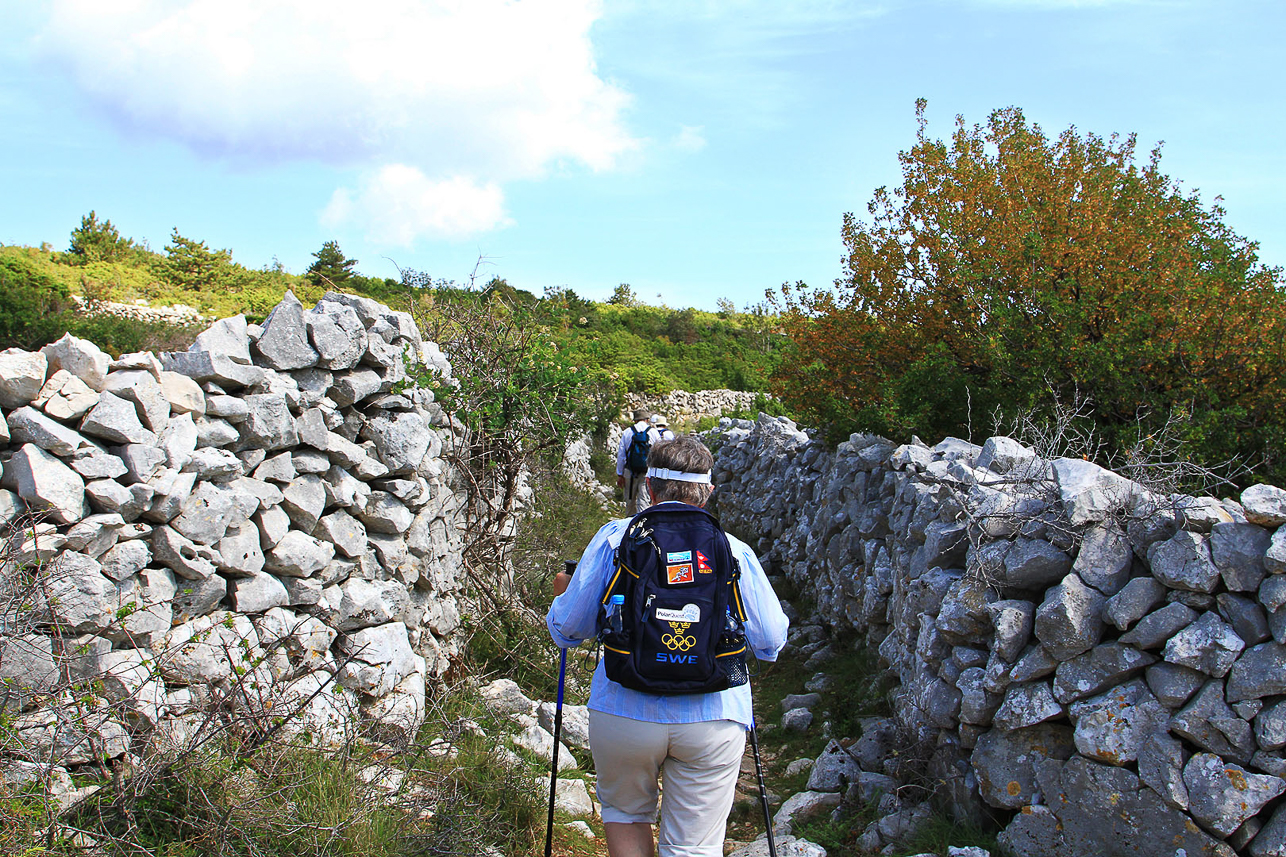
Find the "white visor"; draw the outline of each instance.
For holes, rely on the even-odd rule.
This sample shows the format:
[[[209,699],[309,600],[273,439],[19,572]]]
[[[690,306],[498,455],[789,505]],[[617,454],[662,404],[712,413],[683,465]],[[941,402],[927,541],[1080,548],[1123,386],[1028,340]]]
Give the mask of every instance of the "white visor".
[[[703,473],[691,473],[663,468],[649,467],[647,471],[647,477],[671,481],[679,481],[703,484],[711,484],[711,476],[709,472]]]

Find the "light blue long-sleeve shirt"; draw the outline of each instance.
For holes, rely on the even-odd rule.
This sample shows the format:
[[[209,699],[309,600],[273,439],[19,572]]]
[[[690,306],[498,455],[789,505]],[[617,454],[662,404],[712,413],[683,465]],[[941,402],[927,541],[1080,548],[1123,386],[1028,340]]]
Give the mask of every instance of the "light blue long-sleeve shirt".
[[[591,682],[590,709],[633,719],[661,723],[686,723],[715,720],[733,720],[749,728],[752,722],[750,685],[746,684],[715,693],[663,696],[628,689],[606,677],[604,663],[600,661]],[[613,520],[601,528],[584,551],[568,589],[554,600],[547,616],[547,626],[555,642],[566,649],[596,636],[601,600],[614,569],[613,558],[630,518]],[[739,589],[747,617],[745,632],[749,646],[759,660],[774,662],[787,637],[788,621],[754,552],[743,542],[729,535],[732,552],[741,565]]]

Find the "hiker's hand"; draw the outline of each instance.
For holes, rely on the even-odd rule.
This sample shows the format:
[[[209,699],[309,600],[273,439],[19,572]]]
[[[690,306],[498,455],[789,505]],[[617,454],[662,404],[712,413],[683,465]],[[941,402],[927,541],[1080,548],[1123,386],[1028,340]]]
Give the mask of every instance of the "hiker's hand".
[[[616,482],[617,488],[624,489],[625,483],[625,478],[623,474],[617,476],[617,480]]]
[[[572,577],[564,572],[560,572],[554,577],[553,589],[555,596],[563,594],[570,584]]]

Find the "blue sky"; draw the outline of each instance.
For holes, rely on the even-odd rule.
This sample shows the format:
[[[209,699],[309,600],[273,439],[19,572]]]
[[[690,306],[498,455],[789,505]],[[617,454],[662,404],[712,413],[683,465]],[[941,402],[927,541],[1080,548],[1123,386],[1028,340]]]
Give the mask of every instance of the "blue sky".
[[[1221,195],[1234,230],[1259,242],[1265,263],[1286,265],[1286,165],[1281,154],[1286,111],[1282,50],[1286,5],[1278,0],[605,0],[81,0],[0,0],[0,243],[66,246],[69,232],[90,209],[160,250],[174,227],[256,268],[278,260],[299,273],[326,239],[336,239],[365,275],[396,276],[396,265],[459,281],[484,257],[482,272],[536,292],[557,285],[600,300],[625,281],[649,303],[712,308],[721,296],[743,307],[786,280],[825,286],[840,274],[842,213],[864,210],[874,188],[900,180],[896,155],[915,140],[914,99],[927,98],[931,134],[947,136],[957,113],[981,123],[992,109],[1016,104],[1052,136],[1070,125],[1101,134],[1137,132],[1143,152],[1164,140],[1163,169],[1209,202]]]

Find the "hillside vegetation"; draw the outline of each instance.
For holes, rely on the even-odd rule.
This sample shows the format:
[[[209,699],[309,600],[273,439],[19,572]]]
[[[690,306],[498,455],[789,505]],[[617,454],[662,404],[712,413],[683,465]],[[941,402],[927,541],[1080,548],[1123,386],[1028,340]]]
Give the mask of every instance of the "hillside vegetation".
[[[279,265],[252,270],[234,261],[231,250],[216,250],[175,230],[161,253],[121,236],[115,225],[91,211],[71,233],[68,248],[0,246],[0,347],[37,348],[70,330],[112,352],[183,347],[194,333],[173,324],[142,322],[108,315],[76,313],[73,295],[91,304],[146,302],[153,307],[186,305],[213,319],[242,313],[259,322],[289,289],[307,306],[332,288],[368,296],[397,309],[410,309],[427,329],[442,324],[453,311],[466,307],[518,313],[524,322],[541,328],[572,363],[610,378],[620,393],[723,388],[765,392],[785,340],[773,332],[777,321],[762,306],[740,313],[725,299],[718,313],[646,305],[636,299],[628,285],[620,285],[609,303],[592,302],[565,288],[548,290],[539,296],[496,278],[484,284],[464,284],[408,270],[399,280],[363,276],[333,241],[324,243],[307,272],[292,275]]]

